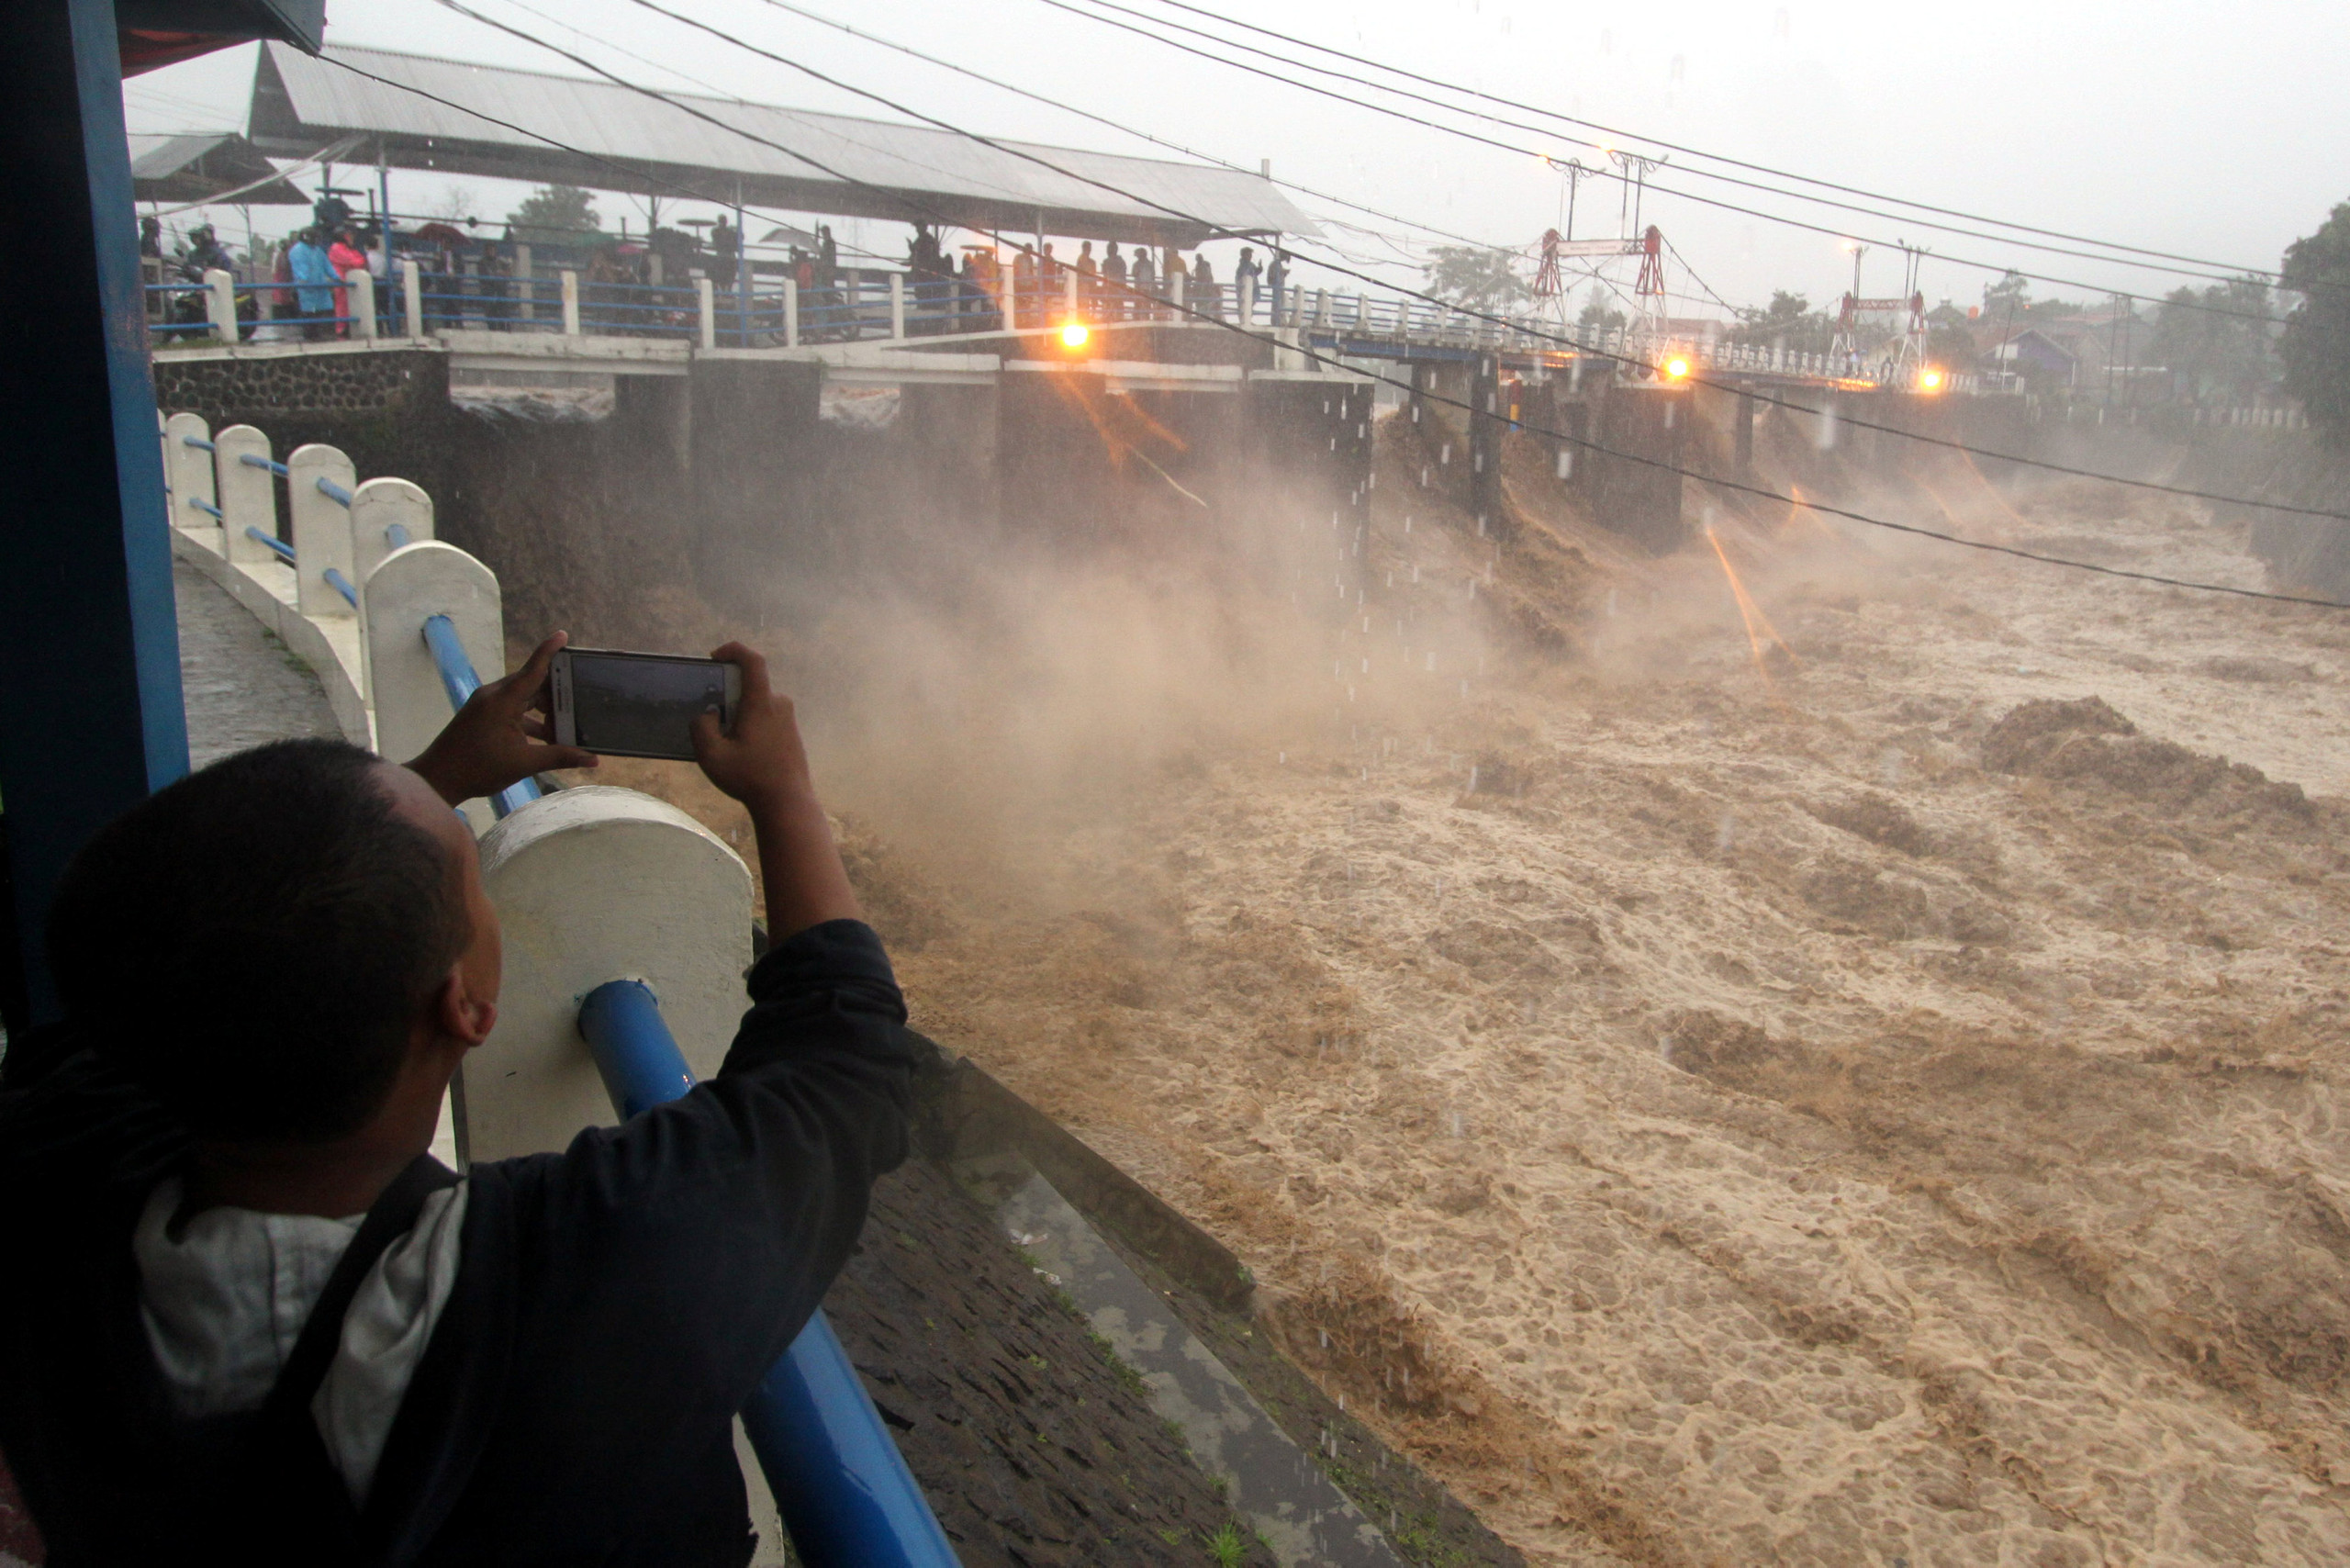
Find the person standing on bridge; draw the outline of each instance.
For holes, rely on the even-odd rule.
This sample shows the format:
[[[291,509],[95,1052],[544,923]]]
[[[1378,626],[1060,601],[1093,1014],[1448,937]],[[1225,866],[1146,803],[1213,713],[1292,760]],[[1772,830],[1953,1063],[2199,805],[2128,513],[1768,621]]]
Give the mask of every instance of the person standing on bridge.
[[[20,1286],[0,1293],[0,1445],[54,1562],[644,1564],[741,1568],[755,1550],[731,1424],[854,1249],[874,1180],[903,1160],[914,1067],[935,1049],[912,1032],[886,954],[861,915],[813,787],[789,700],[770,694],[762,657],[736,644],[713,655],[741,666],[741,703],[731,733],[703,715],[693,740],[704,775],[751,815],[775,943],[746,976],[750,1005],[719,1074],[675,1101],[578,1137],[564,1151],[445,1169],[428,1153],[453,1073],[497,1025],[502,946],[472,835],[453,805],[593,756],[532,740],[558,634],[514,676],[484,688],[406,768],[337,741],[285,741],[231,756],[171,785],[99,833],[71,863],[49,918],[49,954],[66,1020],[13,1040],[0,1069],[0,1249]]]
[[[1280,246],[1273,246],[1265,275],[1266,289],[1269,300],[1269,322],[1276,327],[1285,324],[1282,308],[1287,276],[1286,253]]]
[[[332,337],[336,275],[317,230],[307,229],[298,232],[287,253],[291,281],[297,286],[294,291],[305,341],[320,341]]]
[[[1091,241],[1081,241],[1080,253],[1074,265],[1078,288],[1078,317],[1083,320],[1098,318],[1100,279],[1097,261],[1092,252]]]
[[[347,280],[352,271],[367,271],[366,253],[357,245],[355,233],[346,228],[336,235],[327,252],[328,263],[339,282]],[[347,337],[352,335],[350,299],[351,292],[347,285],[335,288],[333,296],[333,313],[338,319],[333,336]]]
[[[1203,251],[1196,254],[1192,267],[1188,302],[1199,319],[1220,319],[1223,314],[1221,290],[1214,274],[1209,257]]]
[[[1255,258],[1253,248],[1244,246],[1234,274],[1234,306],[1237,317],[1244,326],[1253,324],[1261,269]]]
[[[1120,255],[1116,241],[1108,241],[1102,269],[1102,313],[1107,319],[1121,319],[1129,313],[1128,270],[1126,262]]]
[[[1134,259],[1129,276],[1131,315],[1144,319],[1156,319],[1158,279],[1153,264],[1151,251],[1147,245],[1137,244],[1134,248]]]

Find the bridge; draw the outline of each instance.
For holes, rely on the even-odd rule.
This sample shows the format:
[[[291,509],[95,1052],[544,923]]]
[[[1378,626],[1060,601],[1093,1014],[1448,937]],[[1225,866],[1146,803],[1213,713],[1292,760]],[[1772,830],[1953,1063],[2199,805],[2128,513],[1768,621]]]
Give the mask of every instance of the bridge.
[[[1178,276],[1162,295],[1113,289],[1068,270],[1058,289],[1024,280],[997,287],[895,272],[848,271],[834,287],[804,291],[789,277],[772,288],[724,289],[710,275],[674,285],[587,281],[573,268],[536,274],[526,245],[509,274],[433,272],[405,259],[387,286],[357,268],[347,277],[345,313],[306,323],[335,337],[308,341],[276,320],[284,285],[243,283],[217,269],[202,282],[149,285],[155,352],[173,358],[339,354],[397,343],[441,349],[459,371],[573,370],[623,375],[679,375],[696,353],[818,362],[841,381],[983,380],[1002,373],[1004,352],[1059,340],[1072,323],[1105,332],[1140,325],[1200,333],[1248,334],[1276,347],[1282,372],[1348,374],[1329,361],[1449,364],[1490,358],[1506,374],[1605,373],[1628,382],[1711,379],[1750,387],[1940,393],[1973,391],[1975,378],[1887,359],[1873,367],[1843,356],[1702,340],[1679,342],[1648,327],[1580,328],[1524,314],[1508,318],[1449,308],[1414,297],[1215,286],[1204,297]]]

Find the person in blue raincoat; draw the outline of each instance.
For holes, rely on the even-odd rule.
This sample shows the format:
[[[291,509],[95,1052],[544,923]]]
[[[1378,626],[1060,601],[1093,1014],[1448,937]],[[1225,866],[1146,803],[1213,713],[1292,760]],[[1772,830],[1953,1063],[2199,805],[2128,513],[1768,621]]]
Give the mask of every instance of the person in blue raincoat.
[[[340,282],[315,230],[305,229],[297,235],[288,253],[297,311],[303,322],[304,339],[317,342],[333,336],[334,286]]]

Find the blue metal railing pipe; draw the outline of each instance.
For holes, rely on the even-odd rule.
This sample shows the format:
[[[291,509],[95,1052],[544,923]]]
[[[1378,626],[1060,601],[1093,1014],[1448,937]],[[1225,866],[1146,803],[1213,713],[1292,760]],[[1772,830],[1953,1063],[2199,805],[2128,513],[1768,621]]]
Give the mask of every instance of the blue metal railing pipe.
[[[200,497],[190,496],[187,499],[189,504],[218,521],[225,521],[222,510],[215,504]]]
[[[388,545],[395,550],[406,547],[411,541],[410,532],[405,524],[395,522],[386,526],[385,534]]]
[[[422,634],[432,656],[453,712],[464,705],[482,685],[449,617],[443,613],[426,618]],[[490,798],[494,814],[501,819],[522,806],[543,798],[535,779],[526,778]]]
[[[339,568],[328,567],[322,575],[325,581],[356,609],[358,603],[358,592],[348,577]]]
[[[795,1557],[813,1568],[958,1568],[958,1559],[820,1308],[761,1382],[741,1416],[792,1540]],[[613,1104],[624,1117],[683,1095],[696,1081],[649,991],[640,980],[610,981],[588,994],[578,1018]]]
[[[209,440],[191,435],[183,435],[183,444],[188,447],[207,452],[213,452],[217,450],[215,443]]]
[[[289,471],[285,464],[251,454],[243,454],[239,455],[241,463],[248,466],[263,469],[281,477],[288,476]]]
[[[286,564],[291,565],[295,562],[296,554],[294,548],[283,541],[263,532],[257,525],[247,525],[244,531],[246,536],[270,548]]]
[[[318,492],[347,509],[352,504],[352,493],[323,476],[318,476],[315,481],[315,487]]]

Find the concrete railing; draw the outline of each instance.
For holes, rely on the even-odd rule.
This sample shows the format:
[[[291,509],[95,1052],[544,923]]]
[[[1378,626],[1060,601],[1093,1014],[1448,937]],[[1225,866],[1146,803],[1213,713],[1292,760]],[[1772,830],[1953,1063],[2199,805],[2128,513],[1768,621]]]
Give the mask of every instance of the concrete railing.
[[[677,1093],[718,1070],[741,1014],[752,930],[751,875],[736,853],[675,807],[631,790],[593,786],[545,796],[528,779],[494,801],[465,805],[482,841],[483,880],[505,926],[505,971],[498,1028],[464,1067],[443,1117],[458,1163],[564,1148],[579,1132]],[[418,755],[506,655],[498,578],[471,554],[436,539],[431,498],[397,477],[357,481],[351,459],[330,445],[303,445],[278,463],[263,431],[240,424],[212,434],[200,416],[181,412],[160,421],[174,553],[221,585],[317,674],[347,738],[397,760]],[[754,1463],[802,1562],[823,1568],[953,1568],[957,1558],[821,1312],[763,1381],[742,1417]],[[292,541],[280,537],[276,487],[285,483]]]

